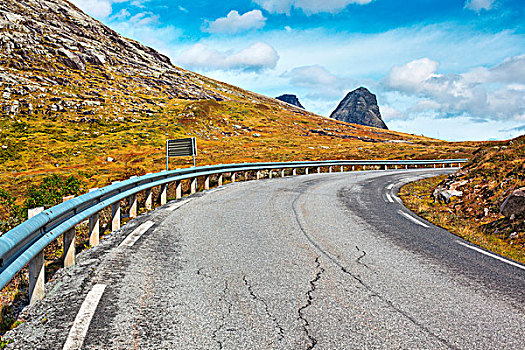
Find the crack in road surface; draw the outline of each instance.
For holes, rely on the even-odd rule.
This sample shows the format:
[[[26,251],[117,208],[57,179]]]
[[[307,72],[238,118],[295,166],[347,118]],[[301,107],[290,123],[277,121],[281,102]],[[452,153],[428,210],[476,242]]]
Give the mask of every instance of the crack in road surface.
[[[218,337],[218,333],[225,327],[226,323],[226,318],[227,316],[222,313],[222,316],[220,325],[213,331],[212,336],[213,340],[218,344],[220,350],[224,348],[223,340],[222,342]],[[224,299],[219,298],[219,301],[226,301],[228,293],[229,288],[227,279],[225,282],[225,286],[222,293],[224,297]],[[228,311],[227,315],[230,316],[232,311],[232,303],[228,301]],[[234,329],[226,329],[230,331]]]
[[[278,330],[279,337],[278,341],[280,342],[284,337],[284,329],[280,324],[275,316],[269,311],[269,307],[266,301],[260,297],[255,294],[251,285],[248,281],[246,277],[247,276],[243,276],[243,280],[247,288],[249,293],[255,301],[257,301],[261,302],[264,306],[265,312],[268,317],[273,321],[275,325]],[[273,340],[272,342],[269,344],[273,344]]]
[[[313,280],[309,281],[310,287],[306,294],[307,298],[306,304],[302,306],[298,309],[298,317],[301,321],[303,325],[303,330],[308,338],[310,342],[309,347],[308,345],[307,350],[311,350],[315,347],[317,343],[317,339],[313,337],[313,336],[310,332],[309,328],[310,324],[304,314],[305,310],[312,305],[313,299],[312,293],[317,289],[316,283],[321,279],[321,276],[325,270],[325,269],[321,267],[320,261],[320,255],[315,260],[317,272]]]
[[[292,203],[292,208],[296,220],[303,235],[311,245],[330,261],[341,269],[342,272],[348,275],[355,280],[369,292],[387,305],[392,309],[407,319],[417,327],[437,340],[450,349],[459,349],[447,341],[447,340],[432,332],[430,329],[419,322],[413,317],[393,304],[393,302],[384,297],[361,279],[362,278],[350,272],[348,268],[321,247],[307,232],[299,217],[297,206],[297,202],[309,187],[304,186],[299,188],[302,190],[296,197]],[[340,194],[345,190],[340,190]],[[308,349],[314,348],[312,347]]]
[[[369,268],[368,265],[362,262],[361,259],[365,257],[367,253],[363,250],[359,250],[361,249],[356,245],[356,247],[357,251],[362,253],[362,255],[357,258],[356,261],[358,263],[366,267],[367,268]]]

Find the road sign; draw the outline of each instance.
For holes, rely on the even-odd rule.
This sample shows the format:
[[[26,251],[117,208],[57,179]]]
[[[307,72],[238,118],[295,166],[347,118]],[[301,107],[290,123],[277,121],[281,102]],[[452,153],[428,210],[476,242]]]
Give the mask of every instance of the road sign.
[[[169,160],[168,162],[169,157],[186,156],[193,156],[193,164],[195,168],[196,162],[197,149],[196,138],[192,137],[191,138],[187,138],[171,140],[166,140],[166,170],[169,170]]]

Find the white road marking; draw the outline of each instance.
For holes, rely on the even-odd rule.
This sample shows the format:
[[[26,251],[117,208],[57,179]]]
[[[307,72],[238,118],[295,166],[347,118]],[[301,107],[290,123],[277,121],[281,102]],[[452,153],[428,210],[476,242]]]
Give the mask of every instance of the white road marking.
[[[387,199],[388,202],[393,203],[394,203],[394,201],[391,196],[387,193],[385,193],[385,195]]]
[[[525,270],[525,266],[519,264],[494,254],[488,252],[479,248],[460,241],[455,241],[459,244],[483,254],[491,257],[506,263],[508,264],[519,268]]]
[[[167,211],[173,211],[179,208],[183,205],[190,201],[191,200],[182,200],[184,201],[179,201],[172,205],[166,208]]]
[[[400,210],[398,210],[398,213],[406,218],[411,221],[423,227],[428,228],[429,228],[429,226],[421,222],[410,215]]]
[[[75,319],[66,341],[62,350],[73,350],[80,349],[82,346],[95,311],[107,285],[100,284],[96,284],[88,294],[81,307]]]
[[[390,190],[394,187],[394,183],[391,184],[386,187],[386,189]]]
[[[129,247],[133,246],[140,237],[150,228],[155,224],[151,221],[147,221],[142,224],[129,235],[126,238],[119,246],[119,248],[124,246]]]

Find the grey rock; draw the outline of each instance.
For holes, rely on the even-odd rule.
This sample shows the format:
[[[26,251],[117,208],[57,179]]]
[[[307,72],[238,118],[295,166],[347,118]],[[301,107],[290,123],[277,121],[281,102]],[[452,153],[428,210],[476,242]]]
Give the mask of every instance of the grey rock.
[[[508,196],[500,207],[500,211],[505,217],[509,218],[513,216],[515,217],[513,218],[525,216],[525,187],[520,188],[514,191]]]
[[[276,97],[276,99],[287,103],[298,107],[304,109],[297,96],[292,94],[283,94],[283,95]]]
[[[375,127],[383,129],[388,129],[388,128],[382,119],[377,102],[376,96],[367,89],[363,87],[361,87],[347,94],[330,116],[330,118],[346,122],[367,126]]]
[[[85,63],[82,58],[74,53],[67,50],[63,48],[62,48],[57,51],[57,53],[61,56],[60,60],[67,66],[73,69],[82,70],[80,71],[85,71],[86,68]]]

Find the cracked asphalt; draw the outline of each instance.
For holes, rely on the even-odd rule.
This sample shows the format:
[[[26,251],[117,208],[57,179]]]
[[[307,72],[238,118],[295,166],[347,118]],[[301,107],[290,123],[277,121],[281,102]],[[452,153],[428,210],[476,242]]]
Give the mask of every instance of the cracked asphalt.
[[[75,267],[60,271],[49,285],[46,299],[25,311],[26,322],[6,336],[14,341],[8,347],[18,349],[61,349],[84,299],[95,283],[107,285],[83,343],[83,349],[499,349],[525,349],[525,271],[460,245],[457,237],[426,222],[427,229],[399,215],[399,211],[410,212],[397,202],[391,203],[385,199],[385,190],[395,196],[401,182],[447,171],[445,170],[378,171],[320,174],[237,183],[189,197],[185,204],[172,211],[167,210],[171,203],[137,219],[104,239],[102,244],[81,254]],[[148,220],[156,223],[130,248],[118,245],[137,227]]]

